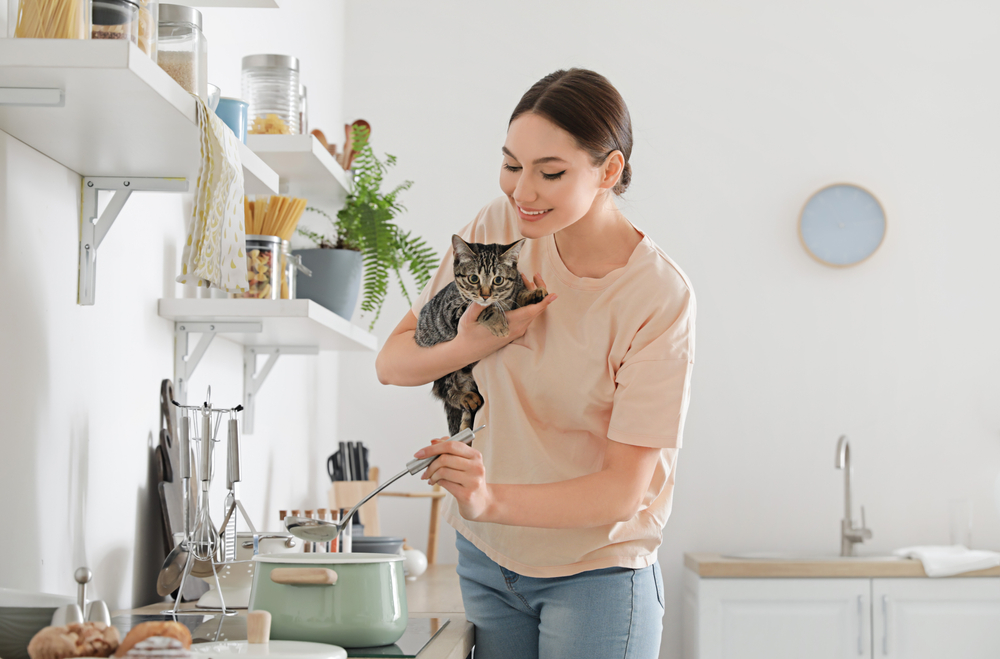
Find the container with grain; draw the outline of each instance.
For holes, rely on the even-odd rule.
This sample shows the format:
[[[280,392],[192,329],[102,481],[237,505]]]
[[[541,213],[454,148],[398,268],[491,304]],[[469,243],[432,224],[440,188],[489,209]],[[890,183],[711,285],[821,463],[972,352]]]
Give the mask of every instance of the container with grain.
[[[157,63],[184,89],[208,102],[207,63],[207,41],[202,31],[202,14],[192,7],[160,3],[157,42]]]

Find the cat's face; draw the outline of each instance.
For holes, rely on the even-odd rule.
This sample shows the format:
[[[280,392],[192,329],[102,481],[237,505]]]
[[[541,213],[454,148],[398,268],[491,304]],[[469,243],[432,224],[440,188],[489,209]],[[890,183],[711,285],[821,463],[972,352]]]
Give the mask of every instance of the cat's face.
[[[454,267],[456,285],[461,295],[466,299],[481,305],[488,305],[497,301],[504,303],[511,299],[516,289],[516,282],[521,278],[517,266],[518,255],[524,243],[524,239],[509,245],[467,243],[455,234],[452,239],[455,256]]]

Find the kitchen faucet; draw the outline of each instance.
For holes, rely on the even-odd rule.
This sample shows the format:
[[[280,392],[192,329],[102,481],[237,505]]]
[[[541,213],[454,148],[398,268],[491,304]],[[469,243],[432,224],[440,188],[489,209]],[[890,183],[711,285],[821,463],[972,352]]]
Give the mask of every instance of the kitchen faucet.
[[[841,436],[838,441],[835,463],[835,468],[845,470],[845,513],[841,525],[841,556],[854,556],[854,545],[871,538],[872,534],[871,530],[865,527],[865,516],[864,507],[861,505],[861,527],[855,527],[852,517],[851,478],[852,469],[851,464],[849,443],[846,436]]]

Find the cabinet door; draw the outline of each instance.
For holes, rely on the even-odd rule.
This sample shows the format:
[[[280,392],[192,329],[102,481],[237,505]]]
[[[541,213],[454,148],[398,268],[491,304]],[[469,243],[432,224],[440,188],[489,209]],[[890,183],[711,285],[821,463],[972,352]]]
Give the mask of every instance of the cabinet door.
[[[873,646],[875,659],[939,659],[943,657],[960,657],[964,659],[997,659],[1000,655],[1000,579],[992,578],[959,578],[873,579]]]
[[[698,654],[701,659],[854,659],[871,657],[870,624],[870,579],[716,579],[700,579],[698,586]]]

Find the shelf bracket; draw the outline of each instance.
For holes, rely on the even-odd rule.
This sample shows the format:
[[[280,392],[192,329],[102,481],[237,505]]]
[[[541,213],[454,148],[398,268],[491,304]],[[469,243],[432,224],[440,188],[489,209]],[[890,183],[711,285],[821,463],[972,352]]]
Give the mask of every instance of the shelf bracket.
[[[187,405],[188,382],[217,333],[261,333],[263,328],[261,322],[226,322],[222,323],[206,322],[193,322],[177,321],[175,325],[174,378],[174,391],[176,400],[182,405]],[[188,338],[191,333],[202,334],[193,352],[188,354],[189,345]]]
[[[244,346],[244,366],[243,429],[244,434],[252,434],[255,403],[257,393],[279,357],[283,354],[293,354],[314,355],[319,353],[319,347],[248,346]],[[266,355],[268,358],[263,367],[258,374],[256,366],[258,355]]]
[[[82,182],[81,214],[79,256],[78,305],[93,305],[95,300],[96,266],[97,250],[131,194],[136,191],[175,192],[187,192],[189,183],[186,178],[106,177],[83,177]],[[103,213],[98,218],[98,195],[100,190],[113,191],[113,195]]]

